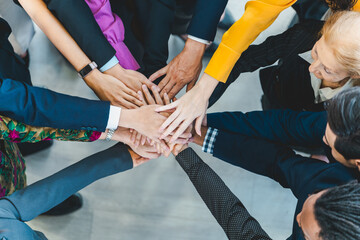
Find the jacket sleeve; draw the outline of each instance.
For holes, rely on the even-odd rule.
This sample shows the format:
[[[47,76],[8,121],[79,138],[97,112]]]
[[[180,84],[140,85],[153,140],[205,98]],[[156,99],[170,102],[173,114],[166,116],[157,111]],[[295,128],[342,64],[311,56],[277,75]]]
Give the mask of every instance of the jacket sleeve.
[[[256,220],[249,213],[241,202],[231,191],[217,174],[206,164],[199,157],[190,147],[177,155],[176,159],[188,176],[199,194],[217,221],[223,229],[229,239],[269,240],[271,239]]]
[[[272,24],[280,13],[285,9],[289,7],[297,1],[295,0],[254,0],[247,2],[243,16],[223,35],[221,43],[211,59],[205,71],[209,75],[221,82],[225,82],[235,64],[240,56],[257,37],[258,35]]]
[[[227,4],[228,0],[212,0],[210,5],[208,0],[197,0],[196,3],[194,13],[188,28],[187,31],[188,34],[205,40],[212,41],[214,40],[216,33],[218,24],[222,14],[224,11]]]
[[[325,132],[327,121],[326,112],[300,112],[289,110],[271,110],[267,111],[255,111],[246,113],[238,112],[213,113],[207,115],[208,126],[230,132],[247,136],[254,137],[282,144],[309,147],[314,147],[323,146],[322,138]]]
[[[84,188],[97,180],[132,168],[133,166],[132,160],[126,146],[121,143],[119,143],[108,149],[90,156],[60,171],[49,177],[35,183],[22,190],[17,191],[10,196],[5,198],[9,201],[16,207],[19,221],[29,221],[36,217],[42,213],[47,211],[60,203],[66,199],[71,195]]]
[[[24,83],[8,79],[0,80],[0,114],[11,118],[23,123],[34,126],[43,126],[55,128],[66,129],[91,130],[104,132],[106,127],[109,115],[110,103],[106,102],[85,99],[77,97],[57,93],[50,90],[36,87],[32,87]]]
[[[302,53],[311,49],[318,39],[322,27],[324,22],[316,20],[307,20],[295,25],[291,28],[280,34],[268,37],[264,42],[258,45],[250,45],[248,49],[243,53],[235,65],[234,70],[241,72],[252,72],[260,68],[274,64],[278,60],[282,58],[285,59],[292,55]]]
[[[48,7],[48,8],[63,25],[76,42],[84,52],[91,60],[96,62],[100,69],[103,66],[115,55],[115,51],[105,37],[97,23],[91,11],[84,0],[44,0]]]
[[[58,129],[46,127],[35,127],[27,125],[12,119],[4,116],[0,116],[0,138],[12,142],[30,142],[35,143],[35,142],[51,140],[66,141],[72,141],[89,142],[97,140],[100,136],[101,132],[94,131],[90,130],[72,130]]]

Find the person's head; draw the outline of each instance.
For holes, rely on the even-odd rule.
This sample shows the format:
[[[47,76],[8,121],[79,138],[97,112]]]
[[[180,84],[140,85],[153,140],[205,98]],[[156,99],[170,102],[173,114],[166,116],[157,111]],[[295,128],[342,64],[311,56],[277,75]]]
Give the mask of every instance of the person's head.
[[[350,89],[342,91],[331,99],[327,107],[328,122],[323,140],[332,150],[332,154],[335,159],[347,167],[358,168],[360,172],[360,87],[354,87]]]
[[[313,61],[308,70],[318,78],[328,82],[337,83],[345,82],[350,78],[360,78],[360,12],[342,11],[334,14],[326,21],[321,32],[321,37],[315,44],[311,52]]]
[[[324,0],[327,5],[329,6],[332,11],[350,10],[354,7],[358,0]]]
[[[305,201],[301,212],[297,215],[296,220],[303,233],[306,240],[334,240],[338,239],[347,240],[359,239],[360,233],[360,183],[354,181],[344,185],[330,188],[311,195]]]

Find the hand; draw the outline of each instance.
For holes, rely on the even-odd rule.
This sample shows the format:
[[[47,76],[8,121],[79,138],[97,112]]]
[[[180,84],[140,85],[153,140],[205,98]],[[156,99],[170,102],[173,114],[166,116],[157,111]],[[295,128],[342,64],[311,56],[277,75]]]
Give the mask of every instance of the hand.
[[[157,85],[153,83],[142,74],[139,72],[132,70],[128,70],[123,68],[118,64],[115,65],[115,66],[104,72],[105,73],[114,77],[118,79],[128,87],[136,92],[137,92],[142,89],[141,88],[142,84],[146,85],[150,88]]]
[[[175,141],[189,126],[196,118],[195,125],[195,130],[197,134],[201,136],[201,125],[207,109],[208,101],[210,97],[212,92],[215,88],[218,82],[217,80],[206,74],[204,74],[197,85],[178,100],[172,103],[162,107],[157,108],[156,111],[162,112],[163,111],[167,111],[172,109],[176,109],[162,125],[159,131],[163,132],[161,136],[161,140],[166,137],[177,128],[178,128],[175,133],[171,138],[170,143]]]
[[[114,133],[112,140],[118,141],[122,142],[126,144],[135,152],[141,156],[147,159],[152,159],[157,158],[161,155],[157,152],[156,146],[152,146],[148,143],[143,145],[137,146],[135,145],[131,139],[131,133],[129,129],[118,127],[118,128]]]
[[[122,107],[130,109],[135,108],[142,106],[142,102],[141,102],[137,93],[131,89],[127,87],[124,83],[117,79],[112,76],[102,73],[95,69],[87,77],[86,75],[85,81],[101,100],[110,101],[113,105]]]
[[[131,149],[128,149],[129,152],[133,162],[133,166],[134,168],[144,163],[149,161],[149,159],[141,157],[141,156],[136,153]]]
[[[121,113],[119,124],[120,127],[131,128],[155,141],[156,142],[160,142],[160,134],[159,129],[161,125],[167,118],[154,111],[160,105],[149,105],[147,106],[143,106],[139,108],[135,109],[123,109]]]
[[[206,45],[198,42],[191,39],[188,39],[182,52],[173,59],[168,65],[151,75],[149,79],[152,82],[158,78],[166,74],[166,75],[161,81],[158,86],[161,91],[160,93],[162,97],[164,93],[168,93],[169,98],[171,99],[188,83],[187,90],[188,91],[194,86],[202,68],[202,59],[205,49]]]

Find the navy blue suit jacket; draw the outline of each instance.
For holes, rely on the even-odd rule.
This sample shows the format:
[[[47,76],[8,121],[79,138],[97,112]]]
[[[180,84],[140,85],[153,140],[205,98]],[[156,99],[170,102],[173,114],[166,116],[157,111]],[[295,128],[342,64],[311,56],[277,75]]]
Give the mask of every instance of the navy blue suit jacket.
[[[316,113],[308,112],[297,112],[289,110],[271,110],[273,111],[243,113],[239,112],[231,112],[208,114],[208,125],[215,128],[220,129],[214,145],[213,155],[222,160],[250,171],[271,178],[280,183],[283,187],[291,189],[298,201],[295,213],[295,217],[301,210],[304,202],[308,196],[316,191],[343,184],[355,179],[359,179],[359,173],[354,169],[347,168],[338,162],[328,163],[295,154],[288,146],[290,145],[313,146],[324,146],[322,139],[327,123],[325,112]],[[293,233],[290,239],[303,239],[302,232],[295,220],[293,227]]]
[[[6,21],[0,18],[0,112],[1,114],[12,118],[32,126],[43,126],[56,128],[104,131],[106,127],[109,114],[110,103],[85,99],[57,93],[49,90],[31,86],[31,81],[29,72],[22,59],[17,56],[8,40],[11,30]]]
[[[24,189],[17,191],[10,196],[0,200],[0,239],[19,239],[23,240],[32,239],[47,239],[42,233],[34,231],[24,222],[29,221],[57,205],[66,199],[71,195],[97,180],[133,168],[132,160],[126,146],[121,143],[119,143],[108,149],[90,156],[70,166],[51,176],[33,184]]]

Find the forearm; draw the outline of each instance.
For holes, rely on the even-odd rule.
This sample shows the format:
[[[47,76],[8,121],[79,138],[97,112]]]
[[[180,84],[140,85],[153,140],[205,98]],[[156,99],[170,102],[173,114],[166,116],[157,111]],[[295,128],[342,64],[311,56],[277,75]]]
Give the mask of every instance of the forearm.
[[[50,90],[29,86],[20,82],[9,79],[5,79],[1,81],[0,89],[0,93],[2,97],[0,101],[0,113],[3,115],[32,126],[44,126],[63,129],[75,129],[82,130],[86,129],[98,131],[105,131],[109,114],[110,103],[106,102],[90,100],[66,95],[54,92]]]
[[[17,208],[20,216],[20,220],[24,221],[28,221],[36,217],[40,214],[50,209],[60,203],[74,193],[80,190],[99,179],[133,168],[133,163],[130,155],[125,145],[119,143],[108,149],[90,156],[70,166],[51,176],[33,184],[23,190],[17,191],[8,198]]]
[[[199,157],[190,147],[181,152],[176,158],[176,159],[184,170],[190,179],[199,194],[213,215],[225,232],[229,239],[270,239],[269,237],[261,227],[259,223],[251,216],[240,201],[231,191],[214,171],[206,164]]]
[[[80,48],[70,35],[65,29],[62,25],[53,15],[48,9],[44,1],[40,0],[18,0],[21,5],[33,20],[47,36],[49,39],[55,46],[65,57],[74,67],[78,72],[85,66],[90,63],[90,60]]]
[[[36,127],[28,125],[22,123],[12,119],[4,116],[0,116],[0,134],[2,139],[13,142],[37,142],[47,140],[69,141],[73,141],[88,142],[98,140],[101,134],[102,133],[98,132],[89,130],[74,130],[56,129],[48,127]]]
[[[269,111],[255,111],[246,113],[238,112],[229,112],[208,114],[207,118],[209,127],[213,127],[222,130],[246,136],[259,138],[269,141],[290,145],[313,147],[322,145],[322,137],[325,131],[326,119],[325,113],[298,112],[290,110],[273,110]]]
[[[279,13],[297,1],[294,0],[265,0],[261,1],[249,1],[246,5],[245,11],[242,17],[224,34],[221,42],[205,70],[206,73],[218,81],[225,82],[235,64],[240,56],[257,37],[260,33],[271,25],[277,17]]]

